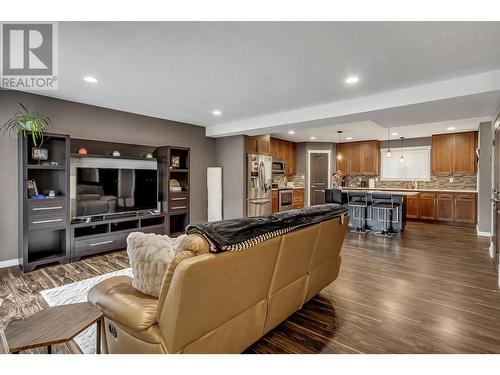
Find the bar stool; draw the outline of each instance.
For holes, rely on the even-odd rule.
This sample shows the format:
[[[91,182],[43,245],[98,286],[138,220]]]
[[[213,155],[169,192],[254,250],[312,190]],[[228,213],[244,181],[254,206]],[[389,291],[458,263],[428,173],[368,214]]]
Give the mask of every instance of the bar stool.
[[[382,231],[375,232],[375,235],[391,238],[398,234],[391,230],[391,225],[393,210],[399,207],[399,203],[394,203],[393,195],[389,193],[372,193],[372,205],[373,209],[383,210],[384,213],[383,218],[383,227]]]
[[[368,196],[367,192],[354,192],[350,191],[347,195],[348,195],[348,206],[353,208],[353,218],[357,219],[358,223],[357,228],[352,232],[361,233],[366,233],[370,231],[366,227],[365,214],[366,216],[366,210],[369,205]],[[356,212],[358,217],[356,218],[355,216]]]

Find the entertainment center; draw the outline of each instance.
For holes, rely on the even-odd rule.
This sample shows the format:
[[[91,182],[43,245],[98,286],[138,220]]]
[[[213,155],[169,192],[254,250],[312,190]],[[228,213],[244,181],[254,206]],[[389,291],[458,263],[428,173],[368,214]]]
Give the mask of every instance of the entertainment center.
[[[189,222],[189,164],[190,152],[188,148],[165,146],[157,147],[71,138],[67,135],[45,134],[42,146],[36,147],[45,158],[43,162],[37,157],[30,137],[19,137],[19,256],[22,269],[27,272],[41,265],[55,262],[64,263],[78,260],[85,256],[126,248],[126,237],[135,231],[176,236],[182,234]]]

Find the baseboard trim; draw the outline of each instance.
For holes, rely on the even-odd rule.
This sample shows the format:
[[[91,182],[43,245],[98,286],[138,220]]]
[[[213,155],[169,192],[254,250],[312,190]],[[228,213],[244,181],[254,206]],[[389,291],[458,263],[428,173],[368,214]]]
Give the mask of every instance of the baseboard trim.
[[[478,226],[476,226],[476,231],[478,236],[490,237],[492,233],[488,232],[479,231]]]
[[[19,265],[19,259],[10,259],[12,260],[0,261],[0,268],[5,268]]]

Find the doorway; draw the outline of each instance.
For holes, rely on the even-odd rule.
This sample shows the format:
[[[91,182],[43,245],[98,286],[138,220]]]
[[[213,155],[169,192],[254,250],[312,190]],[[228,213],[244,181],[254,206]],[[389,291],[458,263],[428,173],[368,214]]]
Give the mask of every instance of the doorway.
[[[325,189],[329,188],[330,184],[331,156],[331,150],[308,150],[308,204],[309,205],[325,204]]]

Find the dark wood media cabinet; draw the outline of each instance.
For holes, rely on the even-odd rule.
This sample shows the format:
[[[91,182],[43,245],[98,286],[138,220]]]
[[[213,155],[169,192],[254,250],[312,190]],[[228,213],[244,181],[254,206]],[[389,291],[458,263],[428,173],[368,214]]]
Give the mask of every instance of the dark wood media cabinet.
[[[167,213],[150,214],[138,213],[133,215],[123,215],[127,217],[102,220],[97,220],[92,222],[71,224],[71,250],[70,257],[71,261],[75,261],[85,256],[92,255],[103,252],[118,249],[127,248],[126,240],[128,235],[133,232],[137,232],[161,234],[166,234]]]
[[[77,261],[83,257],[126,248],[126,239],[129,234],[137,231],[146,233],[165,234],[175,237],[183,233],[189,222],[190,196],[190,148],[163,146],[159,147],[70,138],[70,135],[46,134],[42,147],[48,149],[49,161],[58,162],[53,164],[41,163],[31,157],[32,145],[31,137],[19,137],[18,149],[19,157],[19,257],[22,270],[27,273],[39,266],[55,262],[64,263],[71,261]],[[91,221],[71,222],[70,205],[70,163],[71,157],[80,158],[91,157],[95,158],[151,160],[149,153],[156,157],[158,165],[158,200],[161,204],[161,212],[144,211],[120,214],[116,213],[93,216]],[[32,179],[36,181],[40,193],[45,193],[51,190],[55,191],[55,198],[37,199],[29,199],[27,191],[27,182]],[[172,178],[181,186],[181,191],[171,192],[169,186]],[[84,148],[89,152],[85,155],[78,154],[79,148]],[[115,150],[119,150],[121,154],[118,158],[110,154]]]

